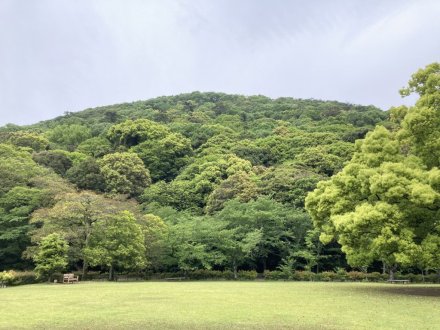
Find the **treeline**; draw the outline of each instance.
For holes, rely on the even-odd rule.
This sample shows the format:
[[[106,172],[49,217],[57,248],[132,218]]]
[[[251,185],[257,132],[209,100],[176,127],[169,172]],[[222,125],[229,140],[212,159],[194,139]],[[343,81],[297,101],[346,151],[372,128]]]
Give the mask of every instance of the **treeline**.
[[[87,110],[77,113],[68,113],[56,119],[25,127],[8,124],[0,129],[0,269],[34,269],[44,278],[61,269],[80,270],[85,273],[90,269],[108,271],[111,278],[115,272],[131,271],[166,272],[193,271],[202,269],[229,270],[235,275],[240,270],[279,270],[287,267],[308,271],[333,270],[337,267],[348,268],[346,260],[337,239],[323,245],[319,239],[323,229],[318,223],[322,218],[311,211],[316,228],[304,208],[305,197],[317,184],[340,172],[358,148],[353,144],[379,123],[393,132],[400,123],[388,120],[388,114],[377,108],[325,101],[282,98],[273,100],[262,96],[244,96],[197,92]],[[371,258],[370,269],[381,270],[380,258]]]

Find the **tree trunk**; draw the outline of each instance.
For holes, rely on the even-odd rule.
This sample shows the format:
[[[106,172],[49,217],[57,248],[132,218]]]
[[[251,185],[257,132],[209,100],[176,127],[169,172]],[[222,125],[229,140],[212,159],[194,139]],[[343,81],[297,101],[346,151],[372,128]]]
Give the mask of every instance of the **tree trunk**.
[[[394,264],[393,266],[390,266],[389,269],[389,280],[391,280],[391,281],[395,279],[394,274],[397,268]]]
[[[86,276],[88,271],[88,263],[84,258],[83,262],[82,273],[82,277],[84,280]]]
[[[383,261],[382,263],[382,273],[383,275],[386,274],[386,265]]]
[[[109,271],[109,281],[113,281],[114,279],[114,272],[113,265],[111,265]]]
[[[233,269],[234,279],[237,280],[238,278],[237,265],[235,259],[233,262]]]
[[[83,263],[82,274],[82,275],[84,279],[88,271],[88,266],[89,266],[87,261],[84,257]],[[84,246],[87,248],[89,244],[90,237],[90,233],[87,233],[86,235],[85,242]]]

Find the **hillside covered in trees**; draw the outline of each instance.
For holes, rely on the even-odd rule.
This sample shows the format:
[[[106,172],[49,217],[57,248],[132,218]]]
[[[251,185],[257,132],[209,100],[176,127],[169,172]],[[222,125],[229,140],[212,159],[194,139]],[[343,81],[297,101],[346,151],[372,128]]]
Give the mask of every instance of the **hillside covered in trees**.
[[[353,105],[338,102],[287,98],[272,99],[262,96],[246,96],[195,92],[180,95],[90,109],[24,127],[8,124],[0,129],[0,269],[35,269],[41,277],[50,276],[51,271],[64,269],[108,271],[112,279],[114,272],[168,272],[204,269],[265,271],[286,268],[319,271],[348,267],[345,255],[352,266],[381,270],[382,262],[396,270],[398,265],[417,267],[414,262],[389,258],[391,246],[376,249],[363,241],[365,231],[355,229],[349,223],[379,210],[388,220],[395,204],[411,208],[408,214],[402,214],[393,224],[403,221],[406,229],[398,232],[401,238],[415,237],[414,231],[420,232],[419,243],[433,227],[414,228],[410,219],[428,216],[438,220],[438,134],[414,124],[419,115],[415,110],[396,108],[388,113],[372,106]],[[423,96],[416,107],[432,109],[430,123],[438,121],[438,83],[429,91],[419,87],[427,81],[412,84],[406,92],[415,91]],[[408,187],[400,181],[388,189],[381,179],[400,175],[413,184],[411,194],[404,194]],[[366,192],[366,185],[355,180],[378,178]],[[426,185],[432,176],[434,195],[430,197]],[[371,235],[378,235],[382,228],[377,229],[372,225]],[[427,146],[424,134],[434,141]],[[306,195],[315,190],[307,199],[307,213],[305,209]],[[368,217],[364,228],[370,228]],[[358,204],[365,199],[371,204]]]

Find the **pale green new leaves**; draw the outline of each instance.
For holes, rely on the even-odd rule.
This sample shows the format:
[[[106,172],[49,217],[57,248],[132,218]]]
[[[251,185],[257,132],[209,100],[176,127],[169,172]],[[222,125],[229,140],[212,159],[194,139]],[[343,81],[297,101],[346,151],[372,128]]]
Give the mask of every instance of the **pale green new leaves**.
[[[35,272],[36,272],[38,278],[44,277],[48,277],[50,281],[52,275],[56,272],[65,270],[67,263],[67,255],[68,247],[67,243],[61,234],[57,233],[52,233],[44,238],[39,245],[38,252],[33,258],[36,264]]]
[[[87,261],[92,265],[98,265],[121,270],[137,270],[142,269],[145,265],[145,252],[144,237],[140,225],[137,224],[134,215],[128,211],[123,211],[106,220],[96,223],[96,227],[91,237],[89,246],[84,249],[84,254]]]

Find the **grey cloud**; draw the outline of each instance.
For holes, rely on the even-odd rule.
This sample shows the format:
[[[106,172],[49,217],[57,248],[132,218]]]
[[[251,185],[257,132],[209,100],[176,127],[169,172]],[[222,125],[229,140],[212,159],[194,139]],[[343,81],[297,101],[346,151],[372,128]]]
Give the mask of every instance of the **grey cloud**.
[[[61,114],[65,111],[75,111],[90,107],[149,98],[161,95],[171,95],[195,90],[250,94],[262,94],[273,97],[286,96],[336,100],[365,104],[373,104],[385,109],[403,102],[397,92],[416,69],[439,59],[440,45],[435,39],[440,30],[440,3],[434,0],[410,1],[308,1],[218,0],[214,1],[188,0],[172,1],[110,0],[78,1],[56,0],[24,1],[0,0],[0,61],[2,68],[0,75],[0,124],[11,122],[22,124],[50,118]]]

